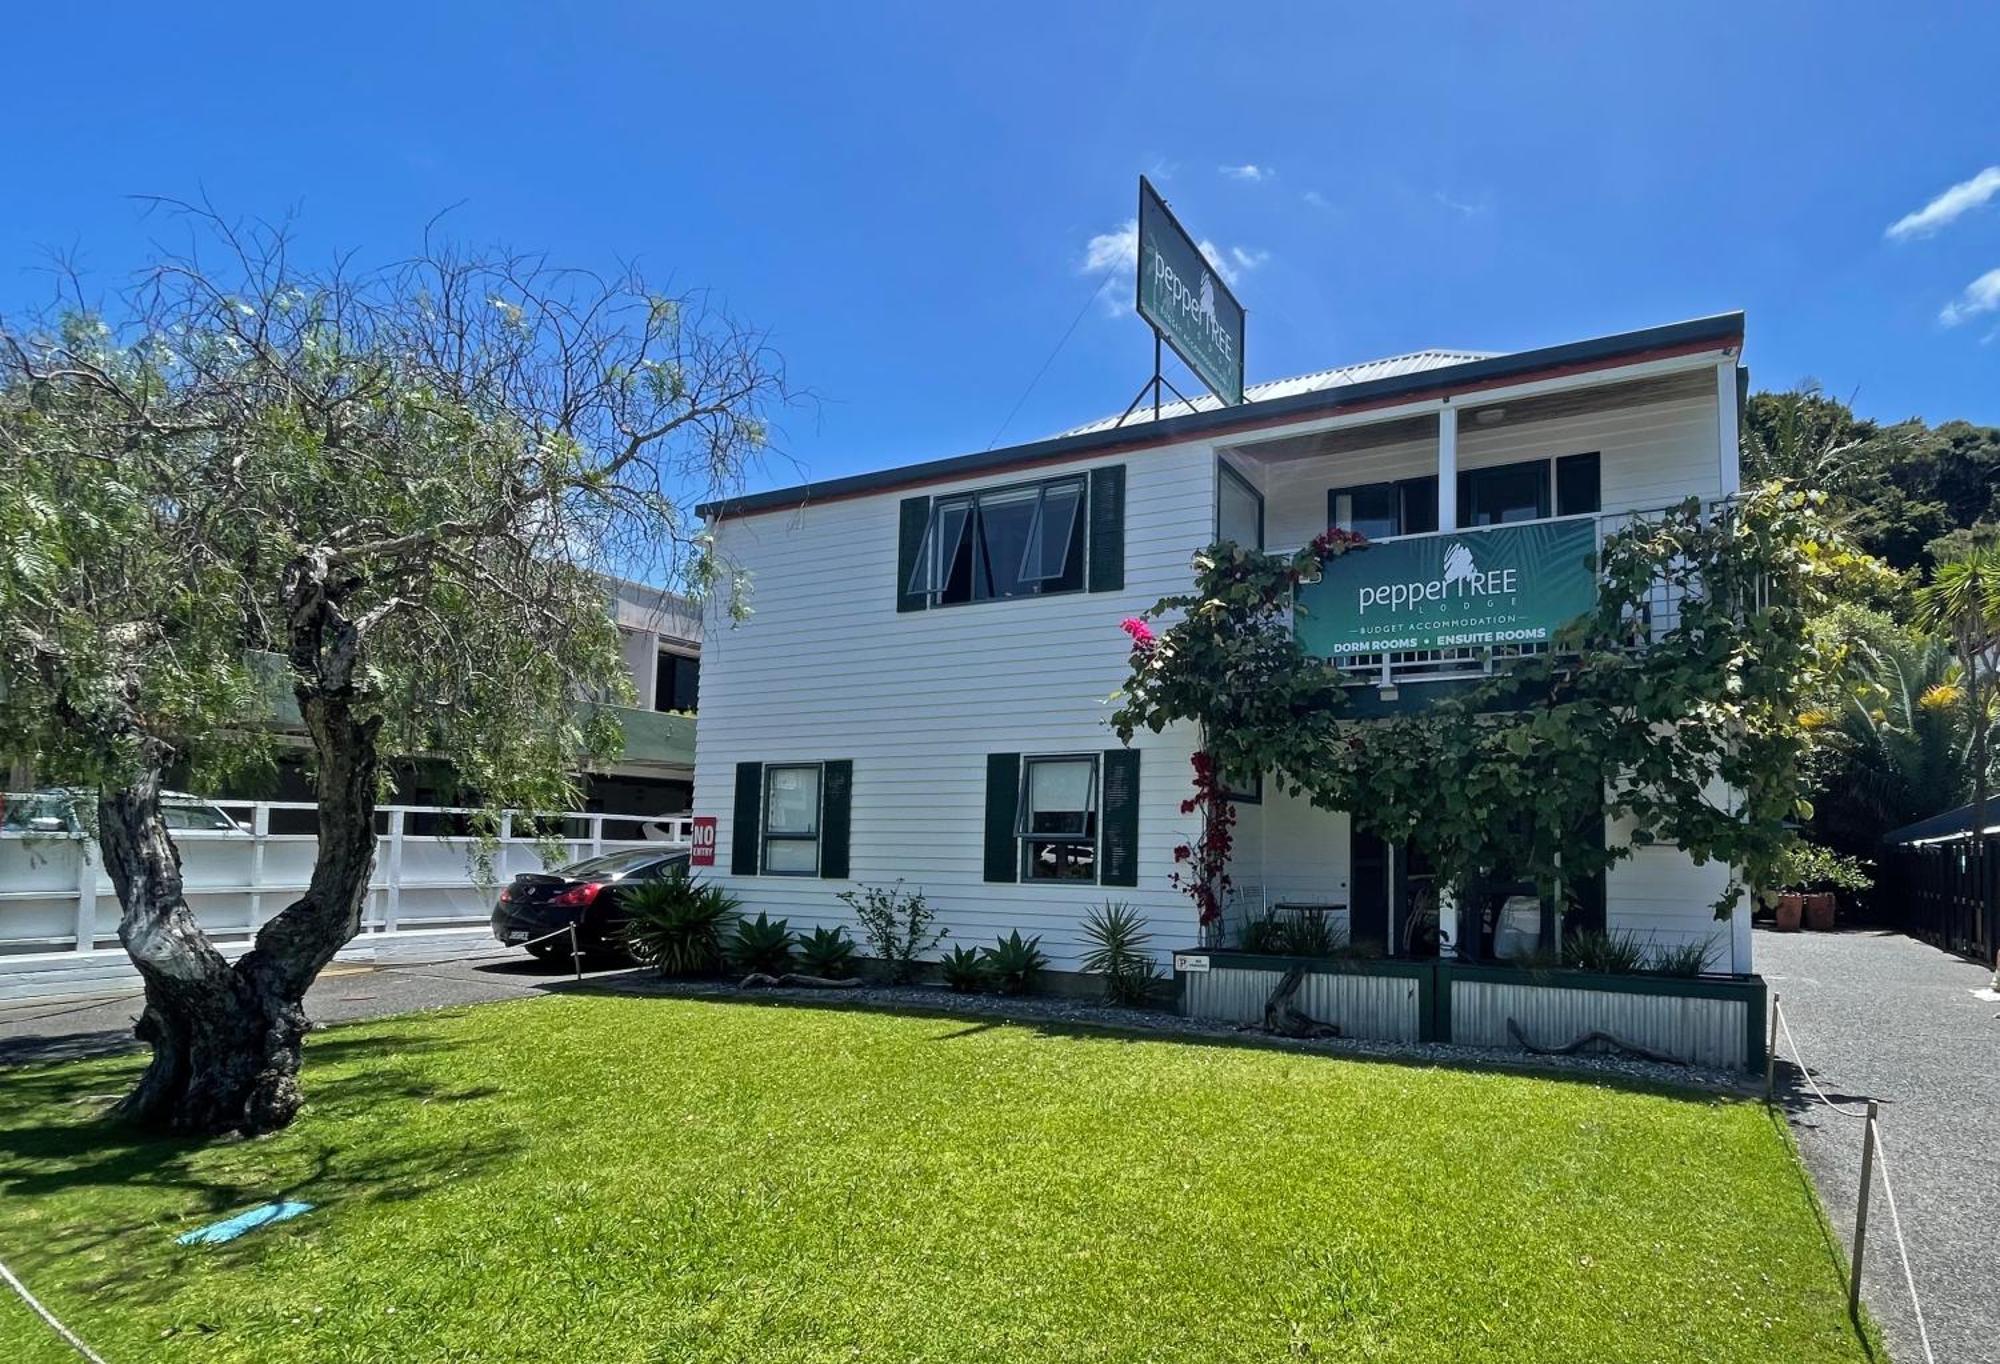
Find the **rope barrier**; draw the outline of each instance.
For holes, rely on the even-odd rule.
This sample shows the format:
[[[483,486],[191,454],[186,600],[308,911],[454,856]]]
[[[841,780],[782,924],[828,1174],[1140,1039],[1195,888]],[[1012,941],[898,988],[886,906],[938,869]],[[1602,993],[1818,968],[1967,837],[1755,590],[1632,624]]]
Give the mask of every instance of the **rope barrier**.
[[[1857,1295],[1860,1282],[1862,1248],[1864,1244],[1871,1171],[1879,1167],[1906,1286],[1912,1305],[1925,1364],[1936,1363],[1891,1180],[1875,1102],[1871,1101],[1866,1111],[1860,1113],[1836,1104],[1816,1082],[1789,1027],[1778,998],[1774,995],[1771,1004],[1777,1030],[1782,1032],[1790,1051],[1792,1060],[1819,1103],[1837,1115],[1864,1120],[1863,1186],[1859,1189],[1854,1244],[1853,1284]]]
[[[1876,1163],[1880,1170],[1906,1284],[1913,1306],[1921,1346],[1927,1364],[1936,1364],[1914,1276],[1886,1158],[1886,1149],[1880,1139],[1878,1122],[1877,1126]]]
[[[35,1297],[4,1263],[0,1261],[0,1276],[44,1322],[62,1338],[70,1347],[91,1364],[107,1363],[66,1326]]]

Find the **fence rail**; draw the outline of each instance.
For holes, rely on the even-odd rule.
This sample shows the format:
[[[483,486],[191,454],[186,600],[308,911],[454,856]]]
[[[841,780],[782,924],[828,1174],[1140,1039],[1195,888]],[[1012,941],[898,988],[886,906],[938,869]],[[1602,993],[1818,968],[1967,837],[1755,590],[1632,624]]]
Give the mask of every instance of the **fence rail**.
[[[692,820],[685,816],[652,817],[594,812],[502,813],[495,838],[483,840],[473,826],[479,812],[463,807],[388,805],[377,810],[377,857],[364,912],[363,933],[473,926],[487,921],[498,886],[522,872],[533,872],[621,848],[689,846]],[[205,930],[220,942],[247,938],[305,888],[317,851],[316,806],[305,802],[211,801],[237,823],[234,829],[176,830],[188,903]],[[0,831],[0,971],[8,956],[117,948],[118,903],[91,839],[76,832],[48,833]]]

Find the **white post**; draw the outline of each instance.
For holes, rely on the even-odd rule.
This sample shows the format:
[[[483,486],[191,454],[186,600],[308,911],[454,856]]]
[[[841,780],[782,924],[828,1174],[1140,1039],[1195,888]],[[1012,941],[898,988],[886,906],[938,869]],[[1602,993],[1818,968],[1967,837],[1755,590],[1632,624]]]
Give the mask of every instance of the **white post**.
[[[1719,469],[1721,491],[1723,498],[1734,497],[1740,490],[1740,442],[1736,359],[1732,358],[1719,362],[1716,368],[1718,415]]]
[[[497,870],[498,879],[503,883],[511,881],[512,871],[511,845],[512,833],[512,811],[501,811],[498,836],[499,842],[499,866]]]
[[[389,810],[388,849],[386,861],[387,880],[385,896],[385,929],[392,932],[398,927],[399,919],[406,811],[400,807]]]
[[[603,816],[599,814],[591,817],[589,821],[591,856],[596,857],[602,855],[604,849],[603,822]]]
[[[252,807],[252,828],[253,842],[251,854],[249,927],[253,932],[263,924],[262,888],[265,878],[266,846],[269,835],[270,805],[265,802],[259,802]]]
[[[75,950],[81,952],[94,951],[97,887],[97,866],[92,856],[91,841],[88,837],[79,837],[76,841],[79,857],[77,888],[78,901],[75,922]]]
[[[1448,532],[1457,528],[1457,443],[1458,433],[1457,410],[1448,401],[1440,408],[1437,453],[1437,523],[1439,532]]]

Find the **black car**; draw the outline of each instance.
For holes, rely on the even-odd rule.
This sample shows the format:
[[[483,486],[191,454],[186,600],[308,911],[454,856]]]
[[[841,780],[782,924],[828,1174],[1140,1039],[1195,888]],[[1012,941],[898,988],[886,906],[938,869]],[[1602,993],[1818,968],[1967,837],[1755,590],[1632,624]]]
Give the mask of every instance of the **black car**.
[[[576,863],[550,873],[522,873],[501,891],[491,922],[494,936],[503,943],[525,945],[530,953],[544,959],[567,956],[570,950],[569,934],[547,937],[574,922],[580,947],[586,953],[623,952],[622,934],[627,918],[620,904],[621,894],[637,886],[684,873],[690,857],[688,850],[669,851],[640,848],[620,850]]]

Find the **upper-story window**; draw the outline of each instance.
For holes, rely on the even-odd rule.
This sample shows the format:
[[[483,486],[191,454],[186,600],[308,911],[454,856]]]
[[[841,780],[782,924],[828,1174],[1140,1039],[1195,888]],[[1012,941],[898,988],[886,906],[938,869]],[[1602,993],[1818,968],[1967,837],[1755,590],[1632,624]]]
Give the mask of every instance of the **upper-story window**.
[[[1460,471],[1457,481],[1458,528],[1473,528],[1600,511],[1600,456],[1595,452],[1532,460]],[[1437,479],[1432,475],[1406,479],[1336,488],[1328,493],[1328,524],[1378,539],[1438,530]]]
[[[937,498],[931,505],[929,522],[906,589],[940,605],[1084,590],[1086,479],[1077,475],[1042,482]]]
[[[698,709],[699,657],[676,653],[663,649],[659,652],[653,709],[660,711],[694,712]]]
[[[1264,546],[1264,506],[1262,494],[1244,476],[1225,461],[1218,461],[1218,471],[1216,540],[1261,552]]]

